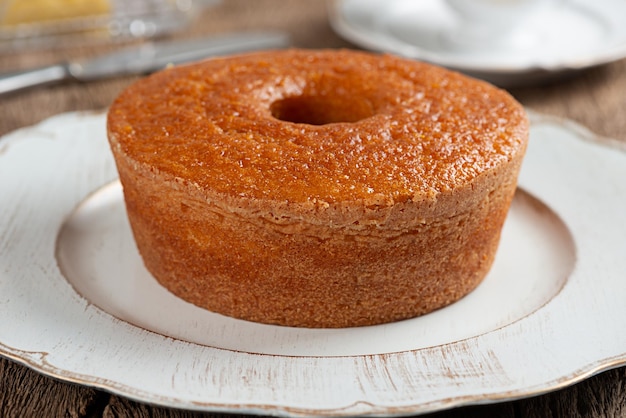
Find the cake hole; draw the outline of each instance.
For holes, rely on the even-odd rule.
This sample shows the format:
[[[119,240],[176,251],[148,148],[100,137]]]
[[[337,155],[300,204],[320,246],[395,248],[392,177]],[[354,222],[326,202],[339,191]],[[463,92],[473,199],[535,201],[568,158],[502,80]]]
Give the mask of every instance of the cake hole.
[[[375,114],[371,102],[367,100],[356,100],[342,96],[333,97],[323,96],[295,96],[286,98],[273,102],[269,108],[273,117],[279,120],[300,124],[319,125],[323,125],[342,122],[353,123],[370,117]]]

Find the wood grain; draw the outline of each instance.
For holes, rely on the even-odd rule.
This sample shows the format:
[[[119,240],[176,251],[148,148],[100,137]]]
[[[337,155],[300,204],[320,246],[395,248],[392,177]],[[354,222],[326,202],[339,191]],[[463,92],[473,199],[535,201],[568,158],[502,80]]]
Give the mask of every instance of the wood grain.
[[[191,412],[151,406],[84,386],[63,382],[42,375],[9,359],[0,358],[0,417],[56,416],[83,417],[224,417],[233,415]],[[532,110],[574,120],[597,134],[626,141],[626,59],[621,61],[585,71],[571,78],[543,86],[513,89],[511,93]],[[295,46],[316,48],[329,47],[353,47],[334,34],[327,22],[324,2],[301,0],[227,0],[199,16],[192,27],[179,37],[197,36],[244,29],[281,29],[290,32]],[[512,417],[626,417],[626,366],[599,374],[567,388],[532,398],[494,404],[459,408],[428,415],[439,418],[482,417],[487,416]],[[32,90],[0,99],[0,134],[33,124],[55,114],[76,110],[97,110],[106,108],[117,94],[136,77],[126,77],[85,84],[69,83]],[[112,46],[99,46],[94,48],[58,49],[47,51],[21,51],[11,54],[0,55],[0,72],[47,64],[64,59],[96,54],[109,50]]]

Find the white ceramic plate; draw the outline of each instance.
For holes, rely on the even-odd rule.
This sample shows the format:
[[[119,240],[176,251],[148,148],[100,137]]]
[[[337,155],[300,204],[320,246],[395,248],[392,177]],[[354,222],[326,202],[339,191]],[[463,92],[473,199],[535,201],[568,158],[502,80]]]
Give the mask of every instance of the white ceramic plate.
[[[116,173],[105,136],[105,115],[71,112],[3,137],[0,147],[0,353],[48,375],[101,388],[142,401],[186,409],[288,415],[397,415],[427,412],[455,406],[508,399],[545,392],[577,381],[599,371],[626,363],[626,280],[626,223],[623,216],[626,192],[626,153],[592,142],[592,135],[573,124],[533,115],[530,146],[493,270],[477,290],[457,303],[424,317],[380,326],[337,330],[309,330],[254,324],[206,312],[175,298],[155,283],[142,265],[129,232]]]
[[[473,47],[463,48],[456,42],[449,42],[460,30],[462,23],[456,13],[441,0],[337,0],[330,3],[330,21],[336,32],[348,40],[364,48],[393,53],[442,65],[506,87],[534,83],[561,76],[573,71],[610,62],[626,56],[626,0],[600,0],[592,1],[576,0],[554,1],[552,6],[542,8],[521,23],[511,41],[503,45],[489,42]]]

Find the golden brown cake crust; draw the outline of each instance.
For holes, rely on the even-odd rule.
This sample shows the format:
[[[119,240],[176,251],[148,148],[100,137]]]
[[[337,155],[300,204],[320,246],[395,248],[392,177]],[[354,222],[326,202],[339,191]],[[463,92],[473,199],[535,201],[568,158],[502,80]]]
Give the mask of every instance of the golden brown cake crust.
[[[347,51],[314,51],[292,50],[251,54],[169,69],[136,83],[119,96],[109,112],[108,133],[124,189],[129,218],[146,266],[164,286],[183,298],[205,308],[240,318],[284,325],[337,327],[380,323],[419,315],[453,302],[473,289],[489,270],[515,186],[528,135],[528,124],[522,107],[506,93],[487,84],[430,65],[389,56]]]

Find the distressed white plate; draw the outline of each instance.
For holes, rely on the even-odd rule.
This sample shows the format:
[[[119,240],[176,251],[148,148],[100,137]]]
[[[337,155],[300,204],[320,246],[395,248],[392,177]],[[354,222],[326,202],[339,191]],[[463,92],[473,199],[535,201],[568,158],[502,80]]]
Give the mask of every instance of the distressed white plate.
[[[604,0],[586,1],[582,0],[552,1],[521,22],[514,33],[499,36],[500,42],[492,42],[493,36],[476,45],[465,47],[449,39],[462,36],[463,22],[452,9],[441,0],[335,0],[330,7],[330,22],[338,34],[362,47],[378,51],[389,52],[442,65],[489,81],[502,86],[511,86],[535,83],[562,76],[573,71],[610,62],[626,56],[626,0]]]
[[[158,286],[142,266],[126,223],[121,193],[105,135],[105,115],[70,112],[8,135],[0,143],[0,353],[51,376],[98,387],[142,401],[186,409],[288,415],[395,415],[426,412],[462,405],[498,401],[544,392],[573,383],[599,371],[626,363],[626,244],[626,153],[594,142],[592,134],[570,123],[533,115],[530,146],[493,270],[476,291],[449,307],[423,317],[387,325],[339,330],[308,330],[255,324],[212,314],[180,301]]]

